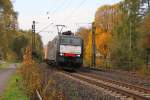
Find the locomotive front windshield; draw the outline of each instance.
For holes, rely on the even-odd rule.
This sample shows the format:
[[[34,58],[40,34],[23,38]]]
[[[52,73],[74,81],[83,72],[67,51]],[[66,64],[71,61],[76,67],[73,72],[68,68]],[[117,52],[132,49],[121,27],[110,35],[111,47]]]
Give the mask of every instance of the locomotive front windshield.
[[[60,42],[60,44],[65,44],[72,45],[81,46],[82,44],[82,40],[78,37],[61,37]]]

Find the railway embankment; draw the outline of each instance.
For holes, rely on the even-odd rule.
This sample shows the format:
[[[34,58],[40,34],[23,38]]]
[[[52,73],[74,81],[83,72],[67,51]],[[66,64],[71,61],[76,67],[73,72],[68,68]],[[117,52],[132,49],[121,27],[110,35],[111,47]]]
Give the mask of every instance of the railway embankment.
[[[24,60],[20,69],[20,73],[22,77],[22,84],[24,88],[31,100],[39,99],[40,96],[43,100],[102,100],[120,100],[124,99],[124,100],[128,99],[135,100],[138,98],[141,98],[141,100],[148,100],[150,95],[149,96],[150,93],[148,92],[143,91],[135,90],[132,88],[126,87],[113,83],[109,81],[104,81],[108,78],[115,81],[115,77],[122,76],[122,78],[118,78],[118,80],[122,82],[127,83],[127,81],[125,81],[121,81],[125,78],[127,80],[126,76],[116,73],[112,73],[105,71],[98,71],[88,70],[84,71],[84,75],[84,76],[79,73],[79,72],[83,72],[83,70],[78,70],[75,72],[71,73],[65,72],[61,70],[56,69],[56,66],[52,66],[48,65],[45,63],[38,63],[34,60],[33,60],[31,56],[31,52],[27,50],[25,56],[24,55]],[[87,75],[92,74],[93,74],[97,76],[97,77],[102,76],[105,80],[101,79],[98,79],[94,77],[90,77]],[[134,80],[138,80],[136,78],[129,75],[127,78],[130,78]],[[143,79],[139,78],[140,82],[141,81]],[[145,81],[146,84],[149,81]],[[38,92],[38,97],[37,94],[37,90]],[[113,77],[111,77],[109,76],[113,76]]]
[[[64,71],[53,68],[57,66],[52,66],[48,65],[45,63],[39,63],[41,64],[36,64],[34,65],[35,67],[30,69],[29,67],[32,66],[25,66],[29,69],[28,70],[36,71],[34,68],[38,68],[38,73],[39,77],[36,77],[37,79],[34,79],[34,77],[35,77],[37,72],[35,74],[34,72],[32,73],[28,72],[29,74],[29,76],[34,73],[34,75],[35,75],[31,80],[26,83],[33,83],[29,85],[34,85],[33,82],[37,82],[38,79],[39,81],[40,83],[38,89],[37,87],[33,89],[40,91],[39,92],[39,93],[43,100],[48,100],[50,99],[55,100],[53,99],[62,100],[102,100],[100,99],[109,100],[114,100],[129,99],[134,100],[131,95],[124,95],[121,93],[120,93],[117,91],[102,87],[96,84],[93,84],[95,80],[102,81],[99,79],[95,79],[95,77],[92,78],[93,81],[89,82],[85,79],[83,80],[78,77],[74,77],[70,74],[75,74],[79,73],[78,71],[64,74],[61,73],[64,72]],[[136,85],[129,82],[125,81],[126,77],[122,75],[122,76],[117,73],[110,73],[106,71],[97,71],[89,70],[83,71],[78,70],[81,72],[84,72],[84,74],[90,74],[95,75],[98,77],[100,76],[104,78],[114,80],[114,81],[117,79],[113,78],[119,76],[123,78],[118,78],[117,81],[119,81],[123,83],[129,83],[132,85]],[[133,80],[137,80],[138,77],[141,82],[142,80],[141,78],[137,76],[136,78],[129,75],[128,78],[132,78]],[[35,92],[33,97],[30,99],[38,99],[36,92]],[[121,86],[114,85],[112,86],[119,87],[123,88]],[[149,93],[145,94],[145,95],[149,96]],[[144,82],[147,84],[148,80]],[[32,90],[32,88],[29,88],[29,90]],[[128,91],[129,90],[125,88],[125,90],[126,90]],[[84,76],[87,77],[88,77],[88,75]],[[138,86],[137,83],[136,86]],[[109,76],[114,76],[112,77]],[[108,83],[111,84],[113,83]]]
[[[92,70],[84,71],[84,75],[87,74],[86,76],[88,76],[89,73],[94,75],[98,77],[100,76],[104,78],[102,79],[98,79],[98,81],[101,81],[105,79],[108,83],[103,83],[106,84],[113,84],[107,80],[112,80],[115,84],[112,85],[113,88],[120,87],[121,90],[119,90],[120,91],[125,90],[126,93],[121,92],[120,94],[118,91],[118,90],[117,91],[102,87],[100,87],[94,84],[90,84],[93,83],[95,79],[91,79],[94,80],[90,83],[84,80],[84,81],[79,78],[80,77],[74,78],[71,74],[63,75],[61,71],[55,70],[54,72],[47,72],[50,74],[48,74],[51,78],[51,79],[55,81],[55,83],[54,87],[62,91],[65,98],[68,100],[72,99],[77,100],[97,100],[101,99],[112,100],[129,99],[134,100],[134,96],[136,98],[144,98],[144,100],[148,100],[150,95],[149,88],[143,86],[143,87],[139,84],[135,84],[137,79],[142,82],[143,80],[142,78],[137,76],[127,75],[127,77],[123,75],[122,76],[122,78],[118,78],[117,81],[114,77],[110,77],[111,75],[118,77],[116,76],[121,76],[117,73],[110,73],[105,71],[96,71],[96,72]],[[148,81],[146,77],[144,79],[145,81],[141,84],[149,84],[149,79]],[[136,89],[135,87],[140,87],[142,88]],[[101,75],[101,73],[106,73],[103,75]],[[121,84],[124,86],[119,86],[119,84]],[[129,82],[131,81],[129,80],[133,80],[133,82]],[[135,92],[139,93],[140,94],[133,93]],[[49,71],[52,69],[50,67]],[[74,72],[75,74],[79,72]],[[129,81],[127,81],[127,78],[128,78]],[[145,88],[142,90],[140,89]],[[83,71],[82,69],[81,73]],[[109,74],[108,76],[106,75]],[[124,81],[125,79],[126,81]],[[132,86],[136,86],[134,87]],[[144,93],[145,91],[145,95]],[[147,91],[149,92],[146,92]],[[144,97],[145,96],[147,97]]]

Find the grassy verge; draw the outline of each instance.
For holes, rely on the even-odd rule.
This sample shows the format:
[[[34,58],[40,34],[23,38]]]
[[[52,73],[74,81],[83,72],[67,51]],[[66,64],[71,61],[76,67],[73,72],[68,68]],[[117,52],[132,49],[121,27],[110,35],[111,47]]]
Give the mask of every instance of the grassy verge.
[[[0,69],[3,69],[8,67],[10,63],[6,62],[2,63],[0,63]]]
[[[7,88],[6,89],[3,94],[0,98],[0,100],[28,100],[30,99],[26,96],[24,91],[18,86],[20,85],[17,81],[16,83],[16,79],[19,80],[21,79],[19,75],[18,74],[14,74],[8,82]]]

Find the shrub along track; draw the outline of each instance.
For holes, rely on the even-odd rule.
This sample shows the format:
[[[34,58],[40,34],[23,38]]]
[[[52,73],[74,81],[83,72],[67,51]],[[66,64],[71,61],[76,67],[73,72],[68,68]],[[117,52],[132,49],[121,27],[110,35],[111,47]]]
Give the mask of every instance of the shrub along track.
[[[101,89],[99,90],[105,91],[105,93],[109,94],[117,98],[121,99],[138,100],[150,100],[150,90],[148,89],[143,88],[136,86],[121,82],[116,81],[103,78],[98,76],[99,75],[84,72],[70,73],[63,71],[64,72],[59,72],[60,74],[75,80],[78,81],[79,81],[87,85],[87,84],[93,87],[94,88]]]

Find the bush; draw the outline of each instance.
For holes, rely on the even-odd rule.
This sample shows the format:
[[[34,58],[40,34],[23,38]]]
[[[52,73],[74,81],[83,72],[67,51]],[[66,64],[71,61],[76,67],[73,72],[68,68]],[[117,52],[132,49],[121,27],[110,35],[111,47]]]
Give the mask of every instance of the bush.
[[[31,100],[35,100],[36,97],[37,99],[36,90],[39,90],[39,92],[44,100],[64,100],[64,96],[61,94],[63,93],[55,89],[52,89],[50,92],[49,89],[51,89],[53,87],[55,82],[51,80],[44,80],[43,75],[45,75],[44,71],[41,71],[40,66],[36,61],[32,60],[31,51],[29,48],[27,48],[23,58],[23,62],[21,67],[19,71],[21,75],[23,80],[22,82],[24,89],[28,94]],[[43,82],[45,83],[43,86]]]
[[[23,80],[23,82],[22,82],[25,87],[25,89],[27,92],[29,96],[33,96],[35,93],[36,89],[40,89],[41,88],[41,84],[40,86],[41,80],[39,71],[38,64],[34,61],[32,60],[31,53],[29,49],[27,49],[25,54],[23,58],[24,58],[23,61],[22,65],[20,69],[20,72],[22,76]]]
[[[139,73],[143,75],[150,75],[150,65],[148,66],[142,66],[140,70],[139,68]]]

